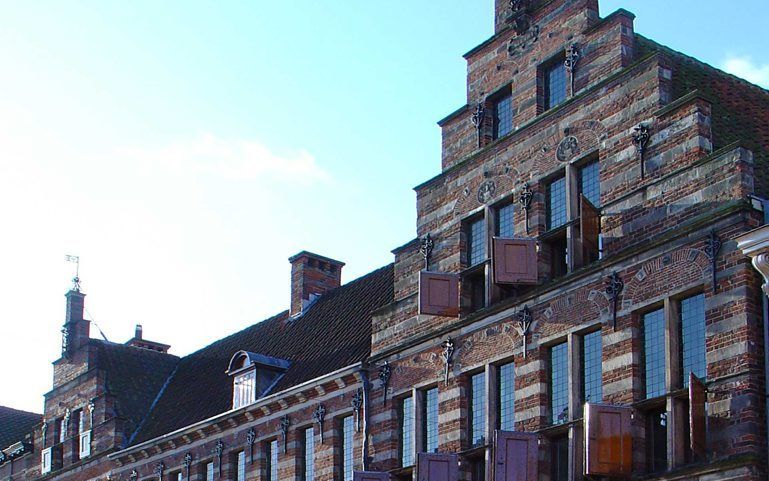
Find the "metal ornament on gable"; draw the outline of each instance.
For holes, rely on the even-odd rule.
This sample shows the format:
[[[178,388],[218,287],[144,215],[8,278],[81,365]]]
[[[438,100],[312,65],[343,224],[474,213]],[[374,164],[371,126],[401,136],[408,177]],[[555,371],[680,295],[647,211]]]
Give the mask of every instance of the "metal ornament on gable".
[[[644,164],[646,151],[651,138],[651,127],[647,124],[642,123],[634,128],[634,132],[632,137],[639,156],[640,164],[641,178],[644,179],[645,175],[645,168]]]
[[[383,394],[383,405],[386,405],[387,395],[387,391],[391,374],[391,368],[386,360],[383,365],[379,369],[379,379]]]
[[[723,243],[715,230],[712,230],[706,240],[704,250],[705,254],[711,263],[712,279],[712,292],[715,293],[717,285],[716,277],[717,259]]]
[[[523,206],[525,215],[525,223],[526,233],[528,234],[530,229],[529,224],[530,210],[533,198],[533,193],[530,188],[528,183],[525,183],[521,192],[519,196],[519,203]]]
[[[453,340],[450,336],[440,345],[443,349],[442,355],[444,362],[444,382],[447,386],[449,377],[450,369],[453,364],[453,358],[455,351],[455,345]]]
[[[533,317],[530,310],[527,305],[524,305],[522,309],[518,312],[517,316],[516,327],[522,337],[523,344],[522,347],[522,353],[524,358],[526,358],[527,346],[527,338],[531,326],[533,321]]]
[[[324,427],[324,422],[325,418],[326,410],[323,404],[319,404],[316,408],[313,413],[313,420],[318,424],[319,428],[320,435],[320,439],[321,445],[324,441],[324,433],[323,435]]]
[[[612,321],[613,329],[616,330],[617,304],[620,295],[624,288],[624,283],[618,273],[616,271],[611,274],[607,280],[605,289],[612,307]]]

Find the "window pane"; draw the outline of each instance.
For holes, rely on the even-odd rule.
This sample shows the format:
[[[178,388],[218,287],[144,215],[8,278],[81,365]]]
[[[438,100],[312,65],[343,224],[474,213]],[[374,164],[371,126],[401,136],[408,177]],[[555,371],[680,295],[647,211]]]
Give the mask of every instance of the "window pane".
[[[600,193],[599,170],[599,163],[596,161],[586,165],[580,169],[580,191],[594,206],[599,207],[600,205]]]
[[[582,345],[583,375],[583,392],[584,396],[583,401],[594,403],[600,403],[602,400],[602,346],[601,331],[597,331],[584,336]]]
[[[234,380],[233,389],[233,408],[238,408],[253,403],[255,399],[256,370],[253,370],[236,376]]]
[[[485,414],[485,406],[486,402],[485,391],[485,373],[480,373],[472,376],[471,381],[471,417],[470,430],[472,447],[485,444],[486,423]]]
[[[246,452],[242,451],[238,453],[237,460],[237,474],[236,481],[245,481],[245,469],[246,465],[245,460],[245,453]]]
[[[515,367],[514,363],[509,363],[504,365],[500,366],[499,373],[499,409],[500,429],[506,431],[514,431],[514,412],[515,390]]]
[[[312,481],[314,478],[314,428],[311,427],[304,430],[304,481]]]
[[[551,229],[558,227],[566,223],[567,219],[566,208],[566,189],[565,176],[549,183],[547,195],[548,204],[547,208],[548,220],[548,228]]]
[[[438,448],[438,388],[433,388],[426,391],[425,395],[424,414],[425,425],[424,434],[425,443],[424,450],[426,452],[437,452]]]
[[[414,464],[414,428],[413,405],[413,399],[409,397],[402,400],[401,407],[401,444],[400,448],[401,454],[401,466],[406,467]]]
[[[643,319],[644,329],[644,348],[645,368],[646,390],[646,397],[651,398],[665,394],[665,373],[666,369],[665,352],[665,340],[664,313],[662,309],[645,314]]]
[[[483,218],[481,218],[471,223],[469,227],[469,237],[468,241],[469,255],[469,263],[471,267],[485,260],[486,233],[485,222]]]
[[[214,481],[214,462],[210,462],[206,464],[206,480],[209,481]]]
[[[568,481],[568,436],[559,436],[551,440],[551,481]]]
[[[698,378],[706,378],[705,335],[705,320],[704,295],[700,294],[683,300],[680,306],[680,324],[682,344],[682,365],[683,385],[688,386],[690,372],[694,373]]]
[[[344,481],[351,481],[353,478],[353,451],[354,447],[353,444],[354,424],[352,416],[346,416],[343,421],[343,477]]]
[[[278,440],[271,440],[269,446],[269,481],[278,481]]]
[[[546,76],[545,80],[546,84],[546,109],[551,109],[566,100],[566,87],[567,87],[565,66],[563,61],[558,61],[546,71]]]
[[[568,352],[566,343],[562,343],[551,348],[550,353],[550,385],[551,423],[558,424],[568,421],[568,361],[567,356]]]
[[[512,98],[510,94],[497,100],[494,106],[494,125],[493,138],[497,139],[506,135],[512,131],[513,127],[512,104]]]
[[[514,237],[514,204],[511,203],[498,209],[497,211],[496,234],[501,237],[508,238]]]
[[[667,419],[665,409],[661,408],[648,413],[646,423],[646,432],[645,437],[647,445],[646,450],[647,472],[651,473],[663,471],[667,469]]]

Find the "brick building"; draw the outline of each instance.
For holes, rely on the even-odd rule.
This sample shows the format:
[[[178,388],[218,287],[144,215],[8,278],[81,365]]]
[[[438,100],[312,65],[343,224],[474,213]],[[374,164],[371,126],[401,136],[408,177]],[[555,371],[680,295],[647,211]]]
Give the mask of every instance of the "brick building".
[[[354,471],[365,470],[364,479],[474,480],[709,479],[758,480],[767,477],[767,309],[759,277],[733,239],[765,223],[769,190],[769,92],[635,34],[632,14],[622,9],[600,19],[596,0],[496,0],[494,35],[468,53],[467,103],[439,122],[443,133],[442,172],[417,187],[417,237],[394,251],[394,263],[340,287],[341,262],[305,252],[292,257],[291,303],[286,311],[180,359],[166,353],[168,346],[144,340],[140,330],[125,346],[90,339],[82,311],[84,295],[76,289],[68,293],[63,357],[54,364],[54,389],[46,395],[45,422],[36,427],[25,452],[0,466],[3,479],[238,480],[351,480]]]

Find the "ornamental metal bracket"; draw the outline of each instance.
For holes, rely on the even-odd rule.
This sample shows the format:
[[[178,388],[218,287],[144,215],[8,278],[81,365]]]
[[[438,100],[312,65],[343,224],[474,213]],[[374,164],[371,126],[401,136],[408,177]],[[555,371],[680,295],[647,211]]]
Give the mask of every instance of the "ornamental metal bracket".
[[[130,473],[129,476],[129,480],[132,481],[137,481],[137,480],[139,476],[137,471],[135,470],[137,469],[133,469]]]
[[[706,241],[704,250],[705,254],[711,263],[712,277],[712,292],[716,293],[717,283],[716,279],[717,261],[718,255],[722,246],[722,241],[714,229],[710,233]]]
[[[486,115],[486,111],[483,100],[477,104],[476,109],[471,118],[471,121],[476,128],[477,132],[478,140],[478,147],[482,147],[482,132],[485,120]]]
[[[162,461],[157,463],[155,467],[154,472],[157,478],[157,481],[162,481],[163,479],[163,473],[165,469],[165,465]]]
[[[566,49],[564,65],[570,77],[571,97],[575,95],[575,74],[577,65],[581,57],[581,51],[578,43],[573,43],[568,47]]]
[[[224,450],[224,443],[219,439],[216,443],[213,451],[217,459],[218,469],[218,474],[221,479],[222,467],[222,458]]]
[[[90,429],[94,429],[94,421],[95,407],[96,409],[95,403],[95,399],[93,399],[87,404],[88,409],[90,426]]]
[[[379,369],[379,377],[380,383],[383,393],[383,405],[386,405],[388,384],[391,376],[391,369],[388,362],[386,360],[383,365]]]
[[[612,273],[607,281],[605,289],[610,301],[612,304],[612,316],[613,328],[616,332],[617,303],[620,295],[624,288],[624,283],[616,271]]]
[[[290,424],[290,418],[286,413],[281,419],[280,424],[280,428],[282,433],[283,439],[283,450],[284,454],[287,453],[287,437],[288,431]]]
[[[313,413],[313,418],[315,422],[319,425],[320,439],[322,445],[324,441],[324,433],[323,435],[324,427],[324,422],[326,410],[323,404],[319,404]]]
[[[523,343],[522,349],[523,351],[523,357],[526,358],[527,352],[527,338],[531,325],[533,321],[533,317],[530,310],[527,305],[523,305],[525,306],[517,313],[518,318],[517,322],[517,326],[522,337]]]
[[[434,247],[434,242],[429,233],[427,233],[424,237],[420,239],[420,247],[419,251],[424,259],[425,265],[425,270],[429,270],[429,263],[430,257]]]
[[[444,362],[444,382],[447,386],[449,377],[450,369],[453,364],[453,358],[455,351],[455,346],[454,342],[451,337],[448,337],[441,345],[443,349],[442,355]]]
[[[43,419],[43,422],[41,427],[42,447],[45,448],[46,444],[46,436],[48,427],[48,423],[46,419]]]
[[[257,435],[256,431],[253,427],[249,429],[246,435],[246,442],[249,447],[250,464],[253,464],[254,456],[254,447],[256,440]]]
[[[645,170],[644,163],[646,150],[651,138],[651,129],[649,125],[643,123],[634,128],[633,141],[636,146],[640,161],[641,176],[642,180],[645,176]]]
[[[183,459],[183,463],[185,470],[185,476],[187,480],[188,481],[190,481],[190,476],[191,466],[193,459],[193,458],[192,454],[188,452],[189,453],[186,453]]]
[[[355,426],[356,432],[360,432],[360,428],[361,410],[363,403],[363,389],[359,388],[355,393],[351,401],[351,406],[353,407],[354,415]]]
[[[525,214],[525,221],[526,233],[528,234],[530,229],[529,224],[529,220],[530,210],[533,198],[533,192],[531,191],[528,183],[525,183],[519,197],[519,203],[523,206]]]

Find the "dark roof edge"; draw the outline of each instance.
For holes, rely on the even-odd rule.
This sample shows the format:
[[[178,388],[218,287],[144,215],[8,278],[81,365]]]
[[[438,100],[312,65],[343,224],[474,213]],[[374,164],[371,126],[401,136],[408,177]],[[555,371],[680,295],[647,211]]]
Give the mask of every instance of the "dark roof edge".
[[[463,113],[469,108],[469,104],[465,104],[437,122],[437,123],[441,128],[448,122]]]

